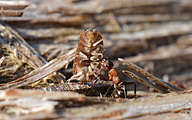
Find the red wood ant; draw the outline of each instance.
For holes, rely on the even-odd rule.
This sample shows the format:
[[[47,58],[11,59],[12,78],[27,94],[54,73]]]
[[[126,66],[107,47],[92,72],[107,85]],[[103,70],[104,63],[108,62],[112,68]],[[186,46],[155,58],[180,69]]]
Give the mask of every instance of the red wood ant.
[[[134,95],[136,95],[136,83],[134,82],[120,82],[120,79],[119,79],[117,71],[113,68],[113,62],[109,60],[108,59],[108,63],[106,59],[103,59],[101,62],[102,67],[107,70],[109,70],[109,80],[112,80],[113,82],[109,88],[108,88],[106,93],[105,93],[104,97],[106,97],[107,94],[113,85],[114,85],[115,91],[116,92],[114,97],[123,97],[127,98],[127,94],[126,85],[130,84],[134,84]]]

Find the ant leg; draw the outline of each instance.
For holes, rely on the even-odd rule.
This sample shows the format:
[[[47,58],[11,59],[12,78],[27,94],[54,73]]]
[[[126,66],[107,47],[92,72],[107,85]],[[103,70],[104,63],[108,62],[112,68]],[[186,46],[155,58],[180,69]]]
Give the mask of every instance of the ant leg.
[[[115,83],[111,84],[107,90],[107,91],[104,96],[105,98],[107,94],[111,88],[114,84]]]
[[[94,73],[92,74],[97,78],[94,82],[91,87],[92,87],[99,81],[97,80],[101,80],[99,76],[98,78],[98,75]]]
[[[99,70],[98,69],[95,73],[92,69],[92,67],[95,67],[93,66],[88,68],[90,73],[96,78],[97,78],[93,83],[91,87],[92,87],[96,84],[98,80],[101,80],[99,76],[98,75],[99,71],[98,73]],[[91,63],[91,65],[92,65],[92,64]]]
[[[134,95],[136,98],[136,83],[134,81]]]
[[[115,88],[110,96],[111,99],[114,95],[114,93],[116,89]]]
[[[123,85],[124,89],[124,94],[125,98],[127,98],[127,94],[126,85]]]
[[[136,97],[136,83],[134,82],[126,82],[126,86],[129,84],[134,84],[134,97]],[[125,86],[125,88],[126,88],[126,87]],[[126,90],[126,92],[127,92],[127,91]]]
[[[76,75],[72,75],[74,76],[70,76],[72,77],[68,79],[67,82],[68,83],[69,83],[76,78],[78,77]]]
[[[98,80],[95,80],[93,84],[92,83],[91,88],[96,84]]]

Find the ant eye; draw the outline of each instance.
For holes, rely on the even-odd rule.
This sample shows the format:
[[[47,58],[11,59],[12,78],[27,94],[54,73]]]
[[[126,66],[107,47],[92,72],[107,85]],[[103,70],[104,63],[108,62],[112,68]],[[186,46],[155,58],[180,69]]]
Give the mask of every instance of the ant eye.
[[[105,65],[105,67],[110,67],[107,65]]]

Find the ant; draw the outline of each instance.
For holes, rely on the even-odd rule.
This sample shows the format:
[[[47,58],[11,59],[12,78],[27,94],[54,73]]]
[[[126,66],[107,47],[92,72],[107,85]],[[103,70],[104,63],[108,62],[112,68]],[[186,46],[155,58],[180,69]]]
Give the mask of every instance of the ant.
[[[134,84],[134,96],[136,96],[136,83],[134,82],[120,82],[120,79],[119,79],[117,71],[113,68],[113,64],[114,65],[112,61],[104,59],[101,61],[101,65],[105,70],[109,70],[108,74],[109,76],[109,80],[112,80],[113,82],[107,90],[107,91],[104,96],[105,98],[107,94],[113,85],[114,85],[115,90],[116,92],[115,97],[123,97],[127,98],[127,94],[126,85],[130,84]]]

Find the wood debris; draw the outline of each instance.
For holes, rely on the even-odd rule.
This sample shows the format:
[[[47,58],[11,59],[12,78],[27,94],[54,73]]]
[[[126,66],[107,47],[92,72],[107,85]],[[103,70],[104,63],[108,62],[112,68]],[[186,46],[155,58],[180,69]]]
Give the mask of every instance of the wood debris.
[[[23,0],[22,2],[14,1],[0,1],[0,90],[0,106],[1,110],[0,114],[0,118],[7,119],[131,119],[135,120],[140,119],[191,119],[191,107],[192,69],[192,63],[191,50],[192,43],[191,39],[192,29],[192,14],[192,2],[189,0],[149,0],[145,1],[139,0],[105,0],[42,0]],[[111,83],[87,84],[67,83],[63,83],[72,76],[72,63],[77,45],[79,34],[87,28],[96,28],[102,35],[105,49],[108,54],[108,58],[113,60],[115,69],[116,69],[121,80],[127,82],[134,81],[123,74],[122,69],[128,75],[132,75],[132,73],[139,72],[134,70],[134,64],[140,67],[148,76],[142,77],[138,76],[138,81],[149,86],[147,87],[137,82],[137,97],[132,99],[102,98]],[[189,91],[180,91],[181,89],[173,86],[171,83],[175,85],[179,84]],[[117,58],[123,58],[124,64],[127,64],[128,69],[119,62]],[[149,87],[153,88],[161,93],[150,92]],[[133,95],[133,91],[128,91],[128,94]],[[126,88],[132,90],[131,85]],[[106,71],[101,71],[102,76]],[[13,88],[10,90],[4,90],[4,89]],[[142,78],[146,82],[141,82]],[[23,89],[33,89],[31,90],[21,90]],[[159,79],[160,84],[156,83]],[[18,87],[22,89],[13,89]],[[109,92],[113,93],[113,89]],[[162,86],[163,83],[167,84]]]
[[[72,118],[91,119],[108,119],[106,118],[112,119],[141,118],[142,120],[142,116],[149,115],[147,114],[154,115],[158,116],[157,115],[169,112],[177,112],[177,113],[181,112],[185,109],[191,110],[191,101],[192,103],[191,96],[191,91],[186,92],[165,94],[167,95],[163,96],[158,97],[158,96],[146,98],[147,99],[131,101],[123,103],[114,103],[107,105],[99,105],[87,107],[85,107],[77,109],[68,109],[65,114],[68,119]]]
[[[192,95],[191,91],[182,92],[157,95],[149,96],[145,98],[140,98],[132,100],[123,100],[119,99],[119,104],[117,99],[109,98],[108,99],[100,98],[87,97],[83,95],[71,92],[48,92],[36,90],[25,90],[14,89],[10,90],[0,91],[0,106],[2,110],[0,114],[1,118],[8,118],[27,119],[57,119],[89,119],[141,119],[154,118],[155,116],[159,119],[173,114],[181,118],[188,116],[187,118],[191,119],[190,115],[191,113]],[[1,101],[5,99],[7,101]],[[82,107],[76,107],[80,105]]]
[[[19,10],[26,8],[25,7],[29,6],[29,3],[24,1],[0,1],[0,10],[1,8],[0,13],[0,17],[17,17],[22,16],[23,12],[21,11],[16,11]]]
[[[20,36],[12,29],[11,28],[6,26],[1,23],[1,37],[0,41],[2,44],[2,48],[6,49],[7,51],[11,53],[12,57],[14,57],[19,64],[18,66],[14,67],[14,63],[12,69],[15,71],[21,67],[24,63],[29,65],[32,69],[36,69],[42,66],[48,62],[33,48]],[[65,79],[60,77],[55,73],[56,74],[52,74],[49,78],[51,78],[56,81],[60,82]],[[58,59],[67,59],[66,57],[70,56],[72,54],[74,50],[73,49],[71,53],[70,51],[69,54],[70,55],[66,55]],[[46,75],[43,75],[43,77],[39,78],[37,77],[38,80],[42,78],[49,74],[54,73],[52,72],[57,72],[57,69],[56,71],[52,71],[51,73],[47,72],[46,71]],[[62,67],[60,69],[64,66],[70,62],[70,60],[62,63],[64,63],[65,64],[60,66]],[[53,61],[49,63],[52,64],[55,62]],[[73,60],[73,56],[72,55],[72,59],[71,62]],[[38,81],[36,80],[31,83]],[[17,80],[15,81],[19,81],[21,80]],[[32,74],[33,73],[29,74],[32,75]],[[71,58],[67,58],[69,59]],[[24,78],[26,78],[25,76]],[[36,73],[37,75],[37,72]]]

